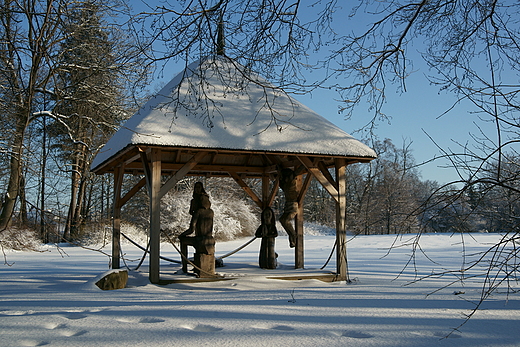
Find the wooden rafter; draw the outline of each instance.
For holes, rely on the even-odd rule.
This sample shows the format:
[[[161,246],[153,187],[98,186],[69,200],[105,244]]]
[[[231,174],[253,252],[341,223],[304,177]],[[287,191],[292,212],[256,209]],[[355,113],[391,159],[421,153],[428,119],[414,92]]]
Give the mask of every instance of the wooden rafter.
[[[312,176],[311,174],[307,174],[301,188],[300,189],[298,197],[298,203],[301,204],[310,185],[311,179],[312,181]]]
[[[172,188],[176,185],[179,180],[186,176],[186,174],[196,166],[200,160],[206,156],[207,152],[198,152],[171,177],[168,180],[161,188],[159,194],[159,198],[161,198]]]
[[[273,203],[276,196],[278,192],[279,186],[279,179],[277,178],[274,182],[270,193],[267,198],[267,200],[265,203],[265,205],[270,207]]]
[[[150,167],[146,149],[140,147],[138,148],[141,160],[141,163],[145,176],[146,183],[149,190],[150,190],[151,186],[151,180],[150,182],[151,174]]]
[[[338,191],[335,184],[331,183],[318,167],[314,165],[310,159],[302,156],[298,156],[299,161],[305,166],[309,173],[313,175],[337,202],[338,200]]]
[[[243,180],[236,172],[229,172],[229,174],[239,185],[251,198],[259,207],[261,209],[263,208],[263,204],[262,201],[257,195]]]
[[[144,177],[130,190],[119,200],[118,205],[120,207],[124,206],[128,200],[134,196],[140,189],[146,185],[146,178]]]

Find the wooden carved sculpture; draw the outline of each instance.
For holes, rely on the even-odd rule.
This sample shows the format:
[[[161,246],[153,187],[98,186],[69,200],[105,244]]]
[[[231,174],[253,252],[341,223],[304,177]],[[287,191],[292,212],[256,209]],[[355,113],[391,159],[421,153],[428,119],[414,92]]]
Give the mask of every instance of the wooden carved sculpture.
[[[212,234],[213,228],[213,219],[214,215],[209,198],[200,182],[196,182],[194,190],[193,198],[190,205],[190,212],[192,216],[189,228],[178,236],[181,244],[182,262],[182,271],[187,273],[187,246],[193,246],[195,249],[195,265],[200,267],[200,262],[202,258],[210,258],[213,264],[210,268],[202,269],[205,272],[214,272],[214,261],[215,241]],[[200,269],[196,269],[197,273],[202,276]],[[188,236],[194,233],[196,236]],[[207,255],[212,257],[203,257]]]
[[[285,202],[283,214],[280,216],[279,220],[282,225],[288,234],[290,247],[294,248],[296,244],[296,238],[297,236],[294,228],[292,222],[297,214],[298,210],[298,194],[296,180],[296,176],[293,170],[288,168],[285,168],[280,171],[280,177],[279,184],[285,195]]]
[[[255,234],[256,237],[262,238],[260,251],[259,258],[259,264],[260,268],[269,269],[275,269],[277,266],[277,255],[275,251],[275,239],[278,235],[276,228],[276,222],[274,213],[271,208],[267,207],[262,211],[261,218],[261,225],[257,230]]]

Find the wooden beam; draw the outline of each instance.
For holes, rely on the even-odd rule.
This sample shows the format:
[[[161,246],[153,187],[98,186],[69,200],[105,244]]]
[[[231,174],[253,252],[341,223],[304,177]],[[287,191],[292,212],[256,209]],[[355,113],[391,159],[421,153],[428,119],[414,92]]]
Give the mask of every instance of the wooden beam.
[[[301,156],[297,156],[300,161],[306,168],[321,184],[337,202],[338,190],[321,171],[318,167],[315,166],[309,158]]]
[[[126,160],[125,160],[124,164],[127,165],[128,165],[133,162],[139,159],[140,158],[140,154],[137,154],[133,156]]]
[[[303,198],[298,203],[298,210],[297,214],[295,218],[295,230],[297,237],[296,241],[295,254],[295,269],[304,268],[304,236],[303,232],[304,216],[304,211]],[[301,193],[303,189],[302,175],[298,175],[296,178],[296,189]]]
[[[313,176],[312,175],[308,173],[306,176],[301,188],[299,192],[298,199],[298,203],[303,202],[303,200],[309,187]]]
[[[270,181],[269,174],[265,172],[262,176],[262,208],[261,206],[262,211],[266,208],[272,206],[269,204],[270,190]]]
[[[239,173],[246,173],[261,174],[266,171],[264,167],[260,166],[245,166],[222,164],[214,164],[205,163],[201,164],[197,164],[194,168],[194,170],[204,172],[227,172],[231,171]],[[162,163],[163,171],[176,171],[181,169],[185,164],[179,163]],[[127,165],[127,170],[142,170],[142,165],[137,162],[132,162]],[[272,167],[271,173],[276,171],[276,167]]]
[[[151,186],[151,176],[150,166],[147,154],[147,150],[140,147],[138,148],[141,159],[142,168],[144,172],[148,191],[150,192]]]
[[[329,171],[329,170],[322,161],[319,161],[317,165],[317,166],[320,171],[329,182],[332,185],[337,189],[337,183],[332,176]]]
[[[150,183],[150,244],[149,267],[149,278],[151,283],[158,284],[160,279],[160,198],[159,194],[161,186],[161,150],[153,148],[151,152],[151,161],[149,169],[150,175],[148,180]]]
[[[273,184],[272,190],[271,191],[268,197],[266,202],[267,206],[271,207],[277,194],[279,189],[279,180],[280,179],[276,178]]]
[[[269,206],[273,206],[272,205],[278,193],[279,187],[279,181],[277,178],[274,182],[272,190],[268,200]]]
[[[128,200],[136,194],[140,189],[146,185],[146,178],[143,177],[135,186],[122,197],[119,201],[119,207],[121,207],[125,205]]]
[[[114,169],[114,188],[113,211],[113,217],[112,240],[112,269],[120,269],[121,237],[121,232],[120,228],[121,222],[121,209],[120,198],[121,190],[124,174],[124,167],[119,166]]]
[[[336,271],[338,280],[348,280],[347,268],[346,237],[346,182],[345,178],[346,168],[346,163],[344,159],[337,159],[335,162],[335,168],[338,190],[338,195],[336,205],[336,263],[337,269]]]
[[[179,180],[186,176],[187,173],[191,170],[205,157],[208,152],[198,152],[187,162],[171,177],[168,180],[161,188],[159,194],[159,199],[163,197],[167,192],[177,184]]]
[[[239,185],[252,199],[259,207],[261,209],[263,209],[263,205],[262,201],[256,194],[242,179],[236,172],[229,172],[229,174]]]

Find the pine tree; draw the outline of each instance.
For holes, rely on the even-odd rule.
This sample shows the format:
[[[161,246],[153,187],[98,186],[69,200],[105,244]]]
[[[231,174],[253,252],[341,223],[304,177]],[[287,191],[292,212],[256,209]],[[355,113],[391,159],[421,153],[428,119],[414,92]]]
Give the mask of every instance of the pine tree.
[[[64,237],[68,239],[77,239],[80,235],[79,229],[87,213],[85,202],[90,181],[90,163],[96,148],[104,142],[106,133],[110,134],[121,119],[124,114],[121,107],[122,92],[118,84],[120,71],[118,71],[115,50],[117,46],[108,26],[103,22],[102,4],[97,0],[75,3],[68,11],[62,30],[66,38],[61,46],[61,55],[58,90],[59,94],[56,112],[67,116],[66,124],[59,124],[54,129],[55,141],[60,148],[70,176],[70,201]]]

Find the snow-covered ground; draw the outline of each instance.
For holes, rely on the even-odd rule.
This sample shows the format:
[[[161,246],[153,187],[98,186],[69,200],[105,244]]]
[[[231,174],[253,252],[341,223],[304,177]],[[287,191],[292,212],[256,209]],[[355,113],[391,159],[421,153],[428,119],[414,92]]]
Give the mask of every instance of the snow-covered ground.
[[[421,245],[435,264],[420,254],[414,268],[407,268],[400,277],[396,277],[408,260],[410,247],[396,248],[386,257],[388,247],[394,242],[395,236],[359,236],[348,242],[349,273],[353,283],[326,283],[316,280],[286,281],[267,278],[279,274],[284,275],[316,273],[328,258],[335,236],[305,236],[305,270],[292,270],[294,259],[285,237],[277,238],[280,267],[275,270],[262,270],[257,267],[258,240],[236,254],[225,259],[226,267],[217,269],[219,273],[236,278],[232,280],[207,283],[183,283],[162,286],[149,284],[145,266],[137,272],[131,272],[127,289],[101,292],[94,284],[94,279],[109,269],[107,255],[75,247],[44,246],[45,252],[6,252],[8,265],[0,266],[0,346],[226,346],[520,346],[520,301],[517,295],[507,297],[498,293],[487,300],[471,320],[455,331],[480,297],[481,284],[474,280],[430,294],[454,278],[433,278],[411,284],[416,275],[426,275],[439,270],[460,268],[462,260],[460,236],[438,235],[423,235]],[[477,234],[465,239],[465,252],[469,254],[483,250],[498,239],[498,234]],[[217,243],[217,256],[236,248],[247,240]],[[142,254],[140,250],[129,244],[123,246],[131,267]],[[164,277],[173,278],[180,265],[164,262],[160,269]],[[163,244],[162,255],[178,259],[176,252],[171,245]],[[326,270],[335,271],[334,256]]]

